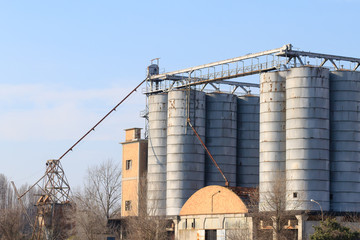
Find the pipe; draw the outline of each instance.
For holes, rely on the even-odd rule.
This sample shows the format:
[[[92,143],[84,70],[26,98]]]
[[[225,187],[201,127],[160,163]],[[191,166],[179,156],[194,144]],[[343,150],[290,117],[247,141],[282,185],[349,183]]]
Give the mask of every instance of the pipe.
[[[229,187],[229,182],[228,180],[220,168],[215,160],[206,146],[191,123],[190,118],[188,118],[187,121],[189,125],[192,129],[200,142],[202,146],[205,150],[214,164],[215,164],[216,168],[217,168],[224,179],[225,181],[225,186],[228,187]]]
[[[73,148],[85,138],[90,132],[95,131],[95,128],[105,119],[114,111],[116,111],[116,108],[120,106],[126,99],[142,85],[147,79],[145,79],[138,85],[127,95],[112,109],[98,122],[84,135],[74,144],[57,160],[60,160],[68,153],[73,150]]]

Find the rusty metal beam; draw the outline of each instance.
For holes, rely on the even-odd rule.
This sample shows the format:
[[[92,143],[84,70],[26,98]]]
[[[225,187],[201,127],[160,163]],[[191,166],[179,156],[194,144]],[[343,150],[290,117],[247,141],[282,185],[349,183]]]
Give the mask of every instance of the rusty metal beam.
[[[219,166],[204,143],[199,135],[191,123],[190,118],[188,118],[187,121],[189,125],[192,129],[196,136],[200,142],[202,146],[205,150],[216,167],[217,168],[224,179],[225,181],[225,186],[227,187],[229,186],[229,182],[228,180]]]
[[[87,132],[74,144],[62,155],[61,156],[58,160],[60,160],[67,154],[71,151],[72,151],[74,147],[84,139],[90,132],[95,131],[95,128],[104,120],[121,105],[124,101],[138,89],[147,79],[145,79],[139,84],[127,95],[112,109],[99,121]]]

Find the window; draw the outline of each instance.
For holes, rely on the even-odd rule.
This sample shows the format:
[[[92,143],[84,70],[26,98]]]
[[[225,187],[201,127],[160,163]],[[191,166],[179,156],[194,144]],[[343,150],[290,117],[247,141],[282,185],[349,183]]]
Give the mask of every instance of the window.
[[[126,160],[126,170],[130,170],[132,167],[132,160]]]
[[[131,201],[125,201],[125,211],[131,211],[132,206],[131,205]]]
[[[194,218],[191,224],[191,228],[195,229],[196,225],[195,223],[196,223]]]
[[[215,230],[205,230],[205,240],[216,240],[217,238],[217,231]]]
[[[293,192],[293,198],[297,198],[298,194],[297,192]]]

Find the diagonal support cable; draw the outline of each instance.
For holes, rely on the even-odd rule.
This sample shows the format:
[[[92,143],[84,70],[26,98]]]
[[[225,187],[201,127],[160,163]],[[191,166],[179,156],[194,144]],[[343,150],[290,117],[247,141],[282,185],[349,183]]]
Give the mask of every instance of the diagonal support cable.
[[[74,147],[84,139],[90,132],[95,131],[95,128],[104,120],[121,105],[124,101],[138,89],[147,79],[145,79],[139,84],[127,95],[112,109],[99,121],[87,132],[74,144],[57,160],[60,160],[71,151],[72,151]]]
[[[219,166],[215,160],[206,146],[197,132],[191,123],[190,118],[188,118],[187,121],[190,127],[191,127],[202,146],[205,150],[216,167],[217,168],[224,179],[225,181],[225,186],[227,187],[229,186],[229,182],[228,180]]]

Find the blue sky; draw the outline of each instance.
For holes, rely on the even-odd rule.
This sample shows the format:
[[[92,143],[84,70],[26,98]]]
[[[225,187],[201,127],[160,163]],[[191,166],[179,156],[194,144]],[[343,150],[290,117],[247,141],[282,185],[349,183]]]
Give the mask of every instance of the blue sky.
[[[360,0],[253,1],[116,1],[69,0],[57,1],[0,1],[0,136],[1,164],[0,171],[18,184],[35,182],[44,172],[46,160],[58,158],[80,137],[145,77],[146,67],[153,58],[160,57],[160,69],[170,71],[279,47],[289,43],[302,50],[360,57],[358,17],[360,6]],[[121,162],[121,147],[118,143],[124,140],[124,128],[144,127],[144,121],[139,116],[139,112],[145,108],[145,98],[139,91],[62,161],[71,186],[80,186],[87,168],[108,159]]]

